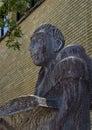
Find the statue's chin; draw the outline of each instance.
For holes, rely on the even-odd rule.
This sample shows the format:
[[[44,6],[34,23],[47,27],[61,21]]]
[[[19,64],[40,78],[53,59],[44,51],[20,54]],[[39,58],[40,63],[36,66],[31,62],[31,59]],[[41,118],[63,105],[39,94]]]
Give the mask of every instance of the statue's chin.
[[[42,66],[42,63],[41,63],[37,61],[33,61],[33,63],[37,66]]]

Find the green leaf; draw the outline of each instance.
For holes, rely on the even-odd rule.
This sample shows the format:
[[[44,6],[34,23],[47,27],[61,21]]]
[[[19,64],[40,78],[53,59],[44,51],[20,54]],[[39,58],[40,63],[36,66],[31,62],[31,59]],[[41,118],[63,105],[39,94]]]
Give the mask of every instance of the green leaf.
[[[13,48],[15,51],[16,49],[20,50],[20,45],[22,44],[20,44],[18,39],[22,37],[23,35],[21,28],[17,23],[15,19],[13,18],[6,18],[5,20],[5,15],[6,17],[8,13],[12,12],[17,13],[17,12],[21,14],[24,14],[29,10],[30,6],[30,0],[2,0],[3,4],[4,3],[2,7],[0,7],[0,28],[5,28],[3,27],[8,26],[8,33],[9,31],[8,36],[8,40],[6,42],[6,46],[9,48]]]

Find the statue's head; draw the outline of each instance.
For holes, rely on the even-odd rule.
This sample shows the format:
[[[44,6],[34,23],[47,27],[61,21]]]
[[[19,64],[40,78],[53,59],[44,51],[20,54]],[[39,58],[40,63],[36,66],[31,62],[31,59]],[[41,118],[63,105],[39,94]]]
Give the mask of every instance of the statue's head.
[[[36,29],[31,38],[30,50],[31,54],[34,64],[35,64],[39,66],[46,66],[55,59],[59,51],[64,47],[64,42],[65,44],[64,38],[60,30],[54,26],[50,24],[44,24],[42,25]]]

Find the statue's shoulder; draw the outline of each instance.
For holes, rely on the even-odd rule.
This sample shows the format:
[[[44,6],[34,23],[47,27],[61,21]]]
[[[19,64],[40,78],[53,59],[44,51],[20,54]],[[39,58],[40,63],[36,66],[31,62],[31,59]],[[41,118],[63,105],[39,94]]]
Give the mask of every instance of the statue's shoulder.
[[[80,58],[72,56],[68,56],[70,57],[67,57],[57,63],[54,69],[53,74],[53,75],[55,79],[55,81],[63,81],[65,79],[70,79],[68,78],[74,79],[78,79],[82,78],[83,79],[88,80],[88,69],[86,64],[85,61]]]
[[[86,62],[88,59],[88,57],[85,51],[85,50],[81,45],[77,44],[72,44],[70,45],[69,45],[62,49],[57,56],[56,60],[57,62],[67,57],[72,56],[80,58],[85,60]]]
[[[70,45],[62,49],[58,55],[56,59],[57,61],[57,62],[54,69],[53,74],[56,79],[55,80],[70,78],[74,78],[73,79],[82,77],[86,79],[88,79],[88,74],[87,63],[86,65],[88,58],[88,57],[86,53],[85,54],[85,50],[81,45],[75,44],[71,45]]]

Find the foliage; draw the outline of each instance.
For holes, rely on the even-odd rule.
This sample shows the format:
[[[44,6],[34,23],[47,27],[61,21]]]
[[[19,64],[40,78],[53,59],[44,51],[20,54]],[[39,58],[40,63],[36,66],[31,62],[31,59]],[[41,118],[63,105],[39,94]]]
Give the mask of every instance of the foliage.
[[[20,49],[20,45],[21,45],[19,42],[18,38],[21,38],[23,34],[21,28],[17,23],[16,19],[15,19],[11,17],[7,17],[10,12],[15,13],[21,13],[19,14],[23,15],[28,11],[29,7],[30,0],[2,0],[3,4],[4,5],[0,7],[0,28],[5,28],[3,27],[8,26],[8,31],[6,35],[8,36],[8,40],[6,41],[6,45],[8,48],[12,48],[11,47],[15,50],[16,49]]]

